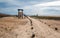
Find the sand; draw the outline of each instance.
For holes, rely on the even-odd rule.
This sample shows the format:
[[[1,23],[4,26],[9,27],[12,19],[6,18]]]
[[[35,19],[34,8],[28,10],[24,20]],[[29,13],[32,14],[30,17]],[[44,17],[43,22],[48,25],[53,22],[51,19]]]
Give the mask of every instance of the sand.
[[[49,27],[45,24],[36,19],[35,19],[29,17],[29,19],[26,18],[25,19],[19,19],[15,17],[5,17],[5,18],[2,18],[0,19],[0,38],[60,38],[60,33],[59,33],[55,31]],[[30,20],[32,21],[32,26]],[[30,20],[29,20],[30,19]]]
[[[39,21],[45,24],[54,30],[60,33],[60,20],[56,20],[50,19],[38,19]],[[57,31],[56,29],[57,27]]]

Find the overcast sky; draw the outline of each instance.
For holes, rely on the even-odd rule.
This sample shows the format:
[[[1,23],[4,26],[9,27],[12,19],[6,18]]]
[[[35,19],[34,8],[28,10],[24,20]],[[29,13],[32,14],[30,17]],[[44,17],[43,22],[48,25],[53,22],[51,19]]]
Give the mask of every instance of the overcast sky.
[[[30,15],[34,15],[39,14],[37,15],[42,15],[47,16],[45,15],[54,16],[60,16],[60,0],[0,0],[0,12],[2,13],[15,15],[18,14],[17,11],[18,13],[17,9],[22,8],[20,9],[24,9],[24,14]]]

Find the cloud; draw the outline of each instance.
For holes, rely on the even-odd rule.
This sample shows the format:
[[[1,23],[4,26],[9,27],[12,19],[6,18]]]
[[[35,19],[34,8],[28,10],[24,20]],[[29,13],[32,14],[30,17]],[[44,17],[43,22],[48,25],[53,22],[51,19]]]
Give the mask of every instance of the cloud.
[[[57,1],[57,0],[38,0],[36,1],[36,0],[34,0],[32,1],[32,0],[31,1],[26,1],[26,0],[25,1],[24,0],[21,0],[19,1],[19,0],[0,0],[0,4],[2,2],[2,3],[6,3],[6,7],[5,8],[2,7],[0,8],[0,12],[6,13],[6,14],[17,14],[17,9],[20,8],[24,9],[24,12],[25,14],[34,15],[34,14],[39,14],[39,15],[56,15],[57,14],[57,15],[60,14],[59,12],[60,12],[59,10],[60,10],[60,1]],[[56,11],[58,11],[56,12]],[[5,5],[4,5],[5,6]],[[58,12],[58,13],[57,12]]]
[[[26,6],[25,10],[26,9],[31,11],[30,12],[29,14],[33,14],[46,15],[60,15],[60,1],[55,1],[51,2],[44,3],[40,4],[42,3],[30,6]],[[28,10],[28,12],[29,12],[29,11]]]
[[[17,14],[17,9],[22,7],[24,6],[20,6],[24,4],[23,3],[19,1],[15,0],[0,0],[0,12],[8,14]]]
[[[22,7],[22,6],[24,3],[20,1],[14,0],[0,0],[0,3],[6,3],[6,6],[15,7]]]
[[[37,7],[37,6],[41,6],[39,7],[44,6],[60,6],[60,1],[52,1],[54,2],[50,2],[39,4],[33,5]]]

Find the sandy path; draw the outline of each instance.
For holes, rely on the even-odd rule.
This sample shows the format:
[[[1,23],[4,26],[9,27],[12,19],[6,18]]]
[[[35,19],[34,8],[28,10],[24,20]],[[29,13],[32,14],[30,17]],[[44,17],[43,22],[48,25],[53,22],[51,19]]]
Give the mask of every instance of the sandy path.
[[[47,25],[45,25],[44,23],[42,23],[39,21],[38,20],[28,17],[29,19],[26,19],[28,21],[25,25],[21,25],[19,24],[19,25],[15,25],[15,23],[14,24],[15,26],[18,26],[11,31],[10,32],[6,32],[3,30],[3,32],[0,31],[0,38],[60,38],[60,33],[59,33],[53,30],[54,30],[47,26]],[[1,35],[1,33],[4,33]],[[31,24],[31,23],[33,23]],[[30,20],[29,19],[30,19]]]
[[[33,29],[34,27],[33,31],[35,34],[36,35],[35,38],[60,38],[60,33],[58,33],[46,25],[35,19],[29,18],[31,19],[33,24]]]

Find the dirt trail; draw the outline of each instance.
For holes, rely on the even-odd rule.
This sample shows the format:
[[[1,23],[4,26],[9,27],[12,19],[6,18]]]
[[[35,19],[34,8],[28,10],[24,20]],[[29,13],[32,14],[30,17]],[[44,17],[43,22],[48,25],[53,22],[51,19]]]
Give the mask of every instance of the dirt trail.
[[[9,24],[7,26],[10,25],[16,28],[12,29],[11,31],[4,31],[4,29],[0,29],[0,38],[60,38],[60,33],[57,32],[52,29],[43,23],[42,23],[38,20],[28,17],[29,19],[26,19],[27,22],[26,24],[23,24],[23,23],[25,23],[25,20],[24,19],[22,21],[21,20],[15,19],[16,20],[16,22],[14,21],[11,23],[9,18]],[[18,24],[22,22],[22,24]],[[18,21],[21,21],[21,22],[18,22]],[[6,23],[8,23],[8,22],[5,23],[6,26]],[[24,22],[22,22],[22,21],[24,21]],[[17,22],[17,24],[16,23]],[[13,20],[14,20],[14,19]],[[3,23],[3,22],[2,22]],[[1,24],[1,23],[0,23]],[[3,24],[4,25],[4,24]],[[0,25],[1,26],[1,25]],[[8,29],[8,28],[7,28]],[[1,31],[2,30],[2,31]]]
[[[35,35],[35,38],[60,38],[60,33],[57,32],[52,29],[43,23],[42,23],[39,21],[35,19],[31,18],[30,19],[32,20],[33,28],[34,28],[33,31]]]

